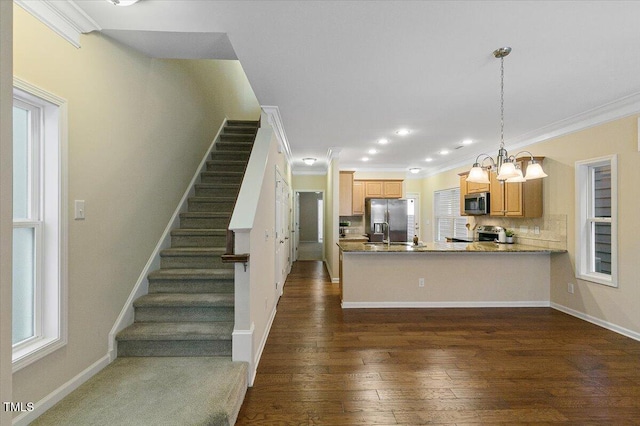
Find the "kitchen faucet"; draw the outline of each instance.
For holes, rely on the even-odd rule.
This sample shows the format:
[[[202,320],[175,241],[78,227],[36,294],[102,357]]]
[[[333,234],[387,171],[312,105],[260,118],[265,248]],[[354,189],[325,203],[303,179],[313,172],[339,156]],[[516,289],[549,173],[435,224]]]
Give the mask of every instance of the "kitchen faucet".
[[[383,243],[384,243],[386,242],[388,247],[390,244],[390,230],[389,223],[387,222],[382,222],[383,239]],[[387,238],[385,242],[384,233],[385,227],[387,232]]]

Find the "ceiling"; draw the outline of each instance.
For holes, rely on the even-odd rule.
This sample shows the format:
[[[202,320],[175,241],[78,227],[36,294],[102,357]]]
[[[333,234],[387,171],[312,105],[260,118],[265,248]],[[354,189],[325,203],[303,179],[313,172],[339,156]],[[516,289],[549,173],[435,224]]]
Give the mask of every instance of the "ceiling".
[[[142,0],[129,7],[116,7],[103,0],[75,0],[76,4],[100,26],[105,34],[155,57],[186,58],[239,59],[261,105],[278,106],[293,157],[293,172],[326,170],[328,152],[339,152],[340,169],[402,171],[418,166],[422,176],[472,162],[481,151],[495,155],[500,141],[500,61],[491,54],[498,47],[511,46],[513,51],[505,60],[505,146],[509,150],[593,123],[638,111],[640,96],[640,2],[594,1],[253,1]],[[302,157],[316,157],[319,161],[312,167],[302,164]],[[394,134],[398,128],[408,128],[412,133],[403,137]],[[385,146],[376,143],[381,137],[391,141]],[[443,148],[452,151],[447,155],[438,154]],[[368,149],[378,149],[378,154],[367,154]],[[464,139],[474,142],[461,148]]]

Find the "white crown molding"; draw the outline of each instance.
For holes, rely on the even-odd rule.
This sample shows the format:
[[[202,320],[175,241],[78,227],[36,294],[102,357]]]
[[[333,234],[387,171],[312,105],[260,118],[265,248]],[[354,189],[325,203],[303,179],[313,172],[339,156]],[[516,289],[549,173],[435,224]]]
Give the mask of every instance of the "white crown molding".
[[[320,170],[308,170],[296,169],[292,169],[292,175],[326,175],[327,171],[326,168],[324,168]]]
[[[101,27],[81,9],[77,5],[73,0],[43,0],[37,1],[15,0],[13,1],[42,22],[77,48],[80,48],[80,34],[88,33],[94,31],[100,31]]]
[[[267,115],[269,124],[272,126],[279,142],[279,152],[283,152],[285,155],[289,164],[292,164],[293,160],[291,149],[288,141],[279,109],[277,106],[269,106],[261,105],[262,111]]]

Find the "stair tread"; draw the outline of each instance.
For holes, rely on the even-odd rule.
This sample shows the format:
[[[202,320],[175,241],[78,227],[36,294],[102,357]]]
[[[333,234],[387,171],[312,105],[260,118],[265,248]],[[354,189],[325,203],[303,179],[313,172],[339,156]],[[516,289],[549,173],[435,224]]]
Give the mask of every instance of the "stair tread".
[[[226,235],[227,231],[226,229],[204,228],[178,228],[171,231],[171,235],[176,236],[221,236]]]
[[[131,325],[120,332],[117,336],[117,340],[171,340],[175,341],[194,340],[231,340],[231,336],[234,326],[234,322],[138,322]]]
[[[209,160],[208,159],[207,164],[214,164],[229,165],[227,164],[242,165],[247,163],[247,161],[245,160],[218,160],[212,159],[214,160]]]
[[[182,217],[199,217],[208,218],[206,217],[219,218],[230,217],[230,212],[184,212],[179,214]]]
[[[160,269],[149,273],[148,277],[152,279],[174,279],[178,278],[189,279],[210,279],[214,278],[231,279],[234,277],[234,270],[226,269],[180,269],[166,268],[164,269]]]
[[[190,201],[211,202],[234,202],[236,199],[236,197],[222,196],[194,196],[189,198]]]
[[[142,296],[133,302],[135,307],[234,307],[234,295],[229,293],[155,293]]]
[[[226,251],[226,247],[171,247],[161,251],[161,256],[165,255],[176,256],[207,255],[209,254],[214,255],[218,255],[222,254]]]
[[[244,175],[244,171],[203,171],[205,172],[201,172],[201,174],[216,175],[227,175],[240,176]]]

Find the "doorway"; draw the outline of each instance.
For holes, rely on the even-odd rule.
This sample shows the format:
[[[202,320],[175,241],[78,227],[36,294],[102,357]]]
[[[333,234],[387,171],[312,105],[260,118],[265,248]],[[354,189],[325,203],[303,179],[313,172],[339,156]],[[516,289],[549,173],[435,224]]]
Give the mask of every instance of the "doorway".
[[[296,210],[297,244],[298,244],[296,260],[323,260],[323,241],[324,219],[324,204],[323,193],[320,191],[297,191],[296,196],[297,206]]]

